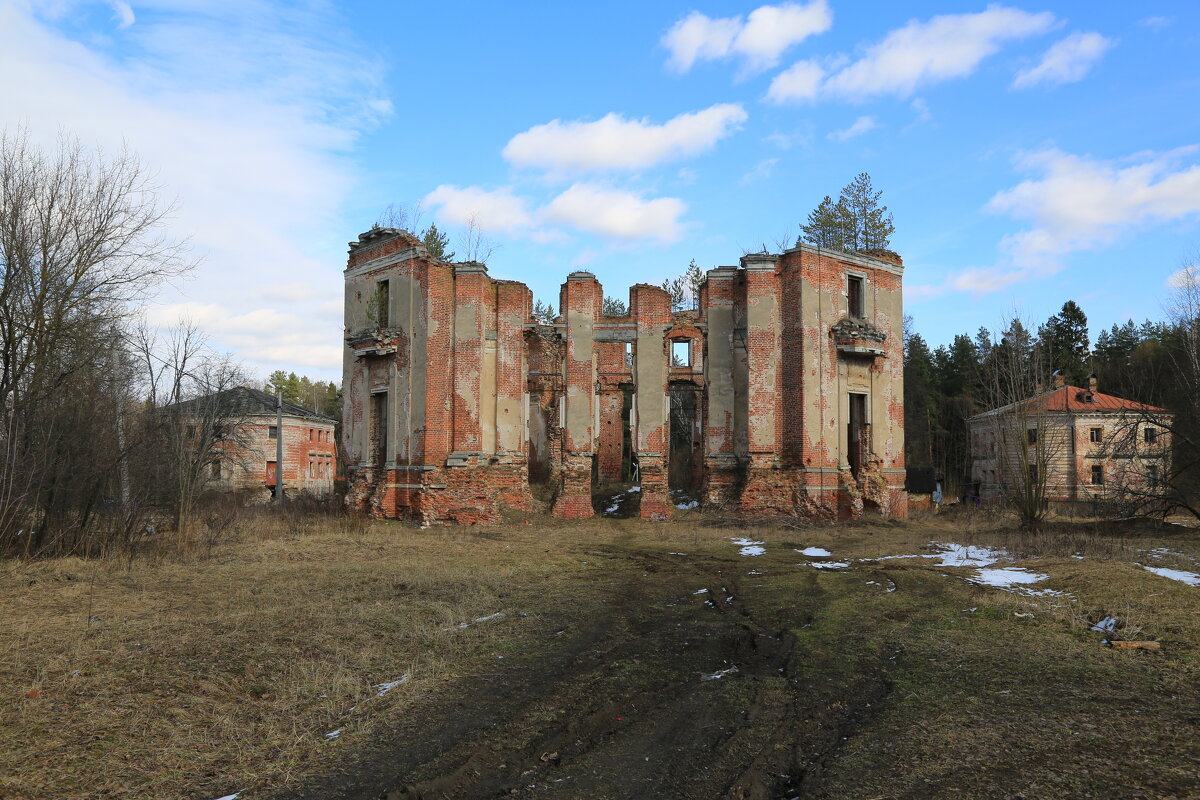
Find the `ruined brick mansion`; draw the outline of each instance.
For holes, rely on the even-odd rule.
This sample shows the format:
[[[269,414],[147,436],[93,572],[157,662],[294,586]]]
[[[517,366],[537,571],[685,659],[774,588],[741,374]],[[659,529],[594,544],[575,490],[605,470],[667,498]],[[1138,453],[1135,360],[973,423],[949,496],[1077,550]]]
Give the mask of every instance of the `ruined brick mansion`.
[[[544,501],[556,517],[592,517],[594,487],[637,483],[642,518],[669,518],[681,497],[746,513],[854,518],[866,513],[906,517],[903,444],[902,261],[889,251],[864,256],[801,245],[780,254],[752,254],[708,272],[694,310],[672,311],[671,296],[659,286],[636,284],[629,291],[627,316],[605,316],[602,286],[590,272],[572,272],[560,289],[559,316],[550,322],[532,317],[532,293],[523,283],[491,278],[481,262],[446,263],[433,258],[417,238],[399,229],[375,228],[351,243],[345,278],[344,446],[352,506],[379,516],[422,521],[491,522],[503,505],[527,510]]]

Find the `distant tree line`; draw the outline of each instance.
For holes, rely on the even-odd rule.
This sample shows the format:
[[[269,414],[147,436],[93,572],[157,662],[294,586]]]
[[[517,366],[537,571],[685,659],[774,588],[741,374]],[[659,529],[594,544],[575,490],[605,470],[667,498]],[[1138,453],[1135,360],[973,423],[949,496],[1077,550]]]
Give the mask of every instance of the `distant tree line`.
[[[1005,387],[1024,386],[1028,395],[1054,389],[1053,372],[1060,371],[1066,384],[1087,389],[1090,374],[1098,380],[1098,391],[1176,412],[1171,432],[1174,449],[1170,474],[1163,477],[1171,490],[1171,505],[1200,512],[1200,393],[1200,288],[1196,269],[1191,264],[1183,270],[1166,320],[1117,323],[1090,339],[1087,316],[1075,301],[1068,301],[1033,332],[1020,319],[1011,319],[997,336],[983,326],[974,334],[957,334],[949,344],[931,348],[907,316],[904,329],[905,401],[905,446],[907,466],[931,468],[945,478],[950,492],[961,490],[969,480],[971,469],[967,418],[1018,399]],[[1019,372],[1024,383],[1011,379]]]

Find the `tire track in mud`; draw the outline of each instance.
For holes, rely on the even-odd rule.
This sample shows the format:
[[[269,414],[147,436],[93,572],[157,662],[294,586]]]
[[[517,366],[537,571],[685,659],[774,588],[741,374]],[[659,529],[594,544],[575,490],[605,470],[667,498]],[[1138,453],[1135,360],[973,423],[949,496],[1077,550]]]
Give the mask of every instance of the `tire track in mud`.
[[[549,796],[600,799],[666,798],[760,800],[803,797],[818,790],[822,770],[882,703],[888,691],[885,654],[863,674],[832,665],[825,685],[803,685],[791,675],[793,660],[806,658],[796,647],[792,628],[820,613],[821,591],[798,598],[790,619],[761,619],[738,587],[738,562],[641,552],[630,546],[597,546],[594,555],[623,562],[609,591],[609,603],[589,616],[588,623],[526,658],[512,661],[489,677],[409,714],[424,721],[392,731],[339,776],[328,776],[300,791],[277,795],[275,800],[417,800]]]

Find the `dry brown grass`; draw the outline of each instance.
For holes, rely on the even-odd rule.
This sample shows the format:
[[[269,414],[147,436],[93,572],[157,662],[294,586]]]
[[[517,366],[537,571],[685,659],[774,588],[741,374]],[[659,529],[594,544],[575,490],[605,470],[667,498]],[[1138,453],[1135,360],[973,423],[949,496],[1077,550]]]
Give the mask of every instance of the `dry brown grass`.
[[[155,546],[136,559],[0,562],[0,798],[181,798],[207,800],[251,786],[281,786],[328,767],[422,699],[552,630],[566,614],[590,614],[611,584],[607,571],[630,568],[607,560],[604,547],[619,545],[643,551],[700,553],[767,570],[772,578],[806,574],[795,548],[823,545],[841,560],[918,553],[933,540],[1004,547],[1021,556],[1020,565],[1051,575],[1049,586],[1072,593],[1073,599],[1030,599],[964,584],[949,594],[946,616],[957,620],[963,604],[989,603],[1009,625],[1012,610],[1029,610],[1075,634],[1089,649],[1098,638],[1082,623],[1106,614],[1120,617],[1138,637],[1161,639],[1168,658],[1196,662],[1198,589],[1151,575],[1131,563],[1151,548],[1168,547],[1185,561],[1200,556],[1200,542],[1190,529],[1101,530],[1064,527],[1035,540],[1012,532],[1002,519],[946,514],[913,524],[797,525],[774,523],[758,526],[692,513],[669,525],[621,519],[571,523],[516,515],[500,528],[418,530],[401,524],[302,514],[279,519],[264,511],[183,547]],[[897,580],[934,581],[966,572],[921,561],[886,561]],[[744,535],[767,542],[768,556],[742,561],[728,538]],[[408,675],[408,682],[379,698],[373,686]],[[459,623],[499,611],[508,617],[460,629]],[[881,614],[905,593],[879,595]],[[324,734],[341,729],[341,738],[328,742]]]
[[[461,528],[422,533],[404,525],[328,518],[278,520],[264,514],[251,520],[240,544],[214,547],[210,558],[107,559],[4,563],[0,583],[0,797],[216,797],[263,779],[279,784],[328,762],[331,754],[410,702],[492,653],[514,645],[529,626],[513,624],[531,592],[564,585],[580,563],[561,549],[539,548],[521,525],[499,539]],[[380,698],[372,687],[408,675],[410,681]],[[510,617],[461,629],[458,623],[500,611]],[[341,740],[332,745],[323,735],[341,728]]]

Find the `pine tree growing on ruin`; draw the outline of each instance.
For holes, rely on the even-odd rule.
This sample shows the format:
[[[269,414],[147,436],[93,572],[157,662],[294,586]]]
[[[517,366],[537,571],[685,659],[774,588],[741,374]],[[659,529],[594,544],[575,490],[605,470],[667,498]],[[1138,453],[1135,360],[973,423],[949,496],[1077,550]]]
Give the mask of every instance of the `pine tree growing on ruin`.
[[[438,229],[435,223],[431,223],[422,235],[422,241],[432,257],[441,261],[453,261],[456,254],[452,252],[448,252],[450,241],[448,234]]]
[[[801,235],[796,242],[798,246],[803,240],[820,247],[830,249],[844,249],[843,215],[842,211],[829,195],[826,195],[819,205],[809,213],[807,224],[801,224]]]
[[[880,205],[882,191],[874,189],[869,174],[864,172],[856,176],[841,192],[836,203],[828,194],[808,216],[807,224],[801,224],[802,235],[796,242],[805,241],[820,247],[855,252],[887,249],[895,229],[892,215],[886,206]]]

